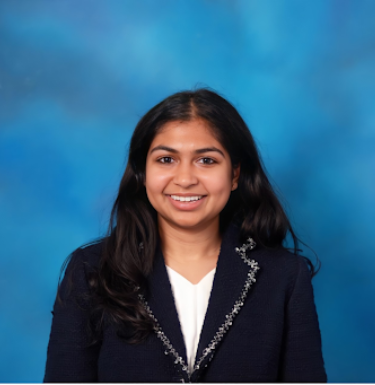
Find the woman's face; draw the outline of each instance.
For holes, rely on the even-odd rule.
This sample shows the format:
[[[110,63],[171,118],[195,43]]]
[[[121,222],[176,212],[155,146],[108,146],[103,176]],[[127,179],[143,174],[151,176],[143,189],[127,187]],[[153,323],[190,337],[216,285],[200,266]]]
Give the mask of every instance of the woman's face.
[[[176,228],[195,229],[203,228],[215,222],[219,223],[219,215],[228,201],[231,191],[237,188],[240,168],[233,169],[229,154],[221,144],[213,135],[211,130],[207,123],[202,120],[195,120],[186,122],[176,121],[166,123],[161,129],[152,142],[147,155],[145,185],[148,199],[157,212],[159,221],[164,221]]]

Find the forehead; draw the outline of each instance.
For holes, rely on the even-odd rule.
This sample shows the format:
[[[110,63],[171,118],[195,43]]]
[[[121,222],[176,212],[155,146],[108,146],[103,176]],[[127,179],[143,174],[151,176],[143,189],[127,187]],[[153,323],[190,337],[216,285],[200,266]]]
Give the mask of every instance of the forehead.
[[[195,148],[211,146],[220,147],[218,148],[224,149],[222,145],[219,141],[214,131],[207,122],[200,120],[194,120],[190,121],[175,121],[169,122],[162,126],[156,135],[150,147],[150,149],[155,146],[162,145],[160,144],[183,148],[188,147]]]

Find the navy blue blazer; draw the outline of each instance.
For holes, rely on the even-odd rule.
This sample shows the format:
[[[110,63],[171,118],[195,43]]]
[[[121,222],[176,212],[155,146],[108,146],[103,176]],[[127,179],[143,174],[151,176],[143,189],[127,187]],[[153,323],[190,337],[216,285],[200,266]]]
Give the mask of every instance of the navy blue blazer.
[[[305,260],[284,250],[271,251],[246,244],[242,250],[238,238],[238,229],[231,225],[224,235],[206,315],[199,342],[196,358],[196,368],[192,373],[188,372],[185,346],[167,272],[161,252],[156,253],[153,271],[148,280],[150,290],[148,296],[142,299],[146,308],[155,321],[155,330],[144,343],[137,345],[128,344],[117,336],[115,327],[109,323],[103,325],[103,340],[90,347],[86,328],[88,314],[87,303],[78,305],[76,299],[88,291],[87,272],[99,262],[101,247],[100,243],[76,250],[68,266],[68,270],[76,268],[73,278],[74,290],[67,296],[67,273],[59,289],[65,304],[55,301],[44,382],[252,382],[327,382],[322,355],[320,331],[313,296],[310,274]]]

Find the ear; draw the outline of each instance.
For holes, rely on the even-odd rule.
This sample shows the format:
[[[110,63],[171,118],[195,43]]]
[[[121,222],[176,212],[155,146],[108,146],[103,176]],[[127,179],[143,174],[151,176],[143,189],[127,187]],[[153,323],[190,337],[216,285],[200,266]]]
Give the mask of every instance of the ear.
[[[231,190],[233,191],[237,189],[238,185],[238,181],[240,176],[240,164],[237,165],[237,166],[233,168],[232,173],[232,186]]]

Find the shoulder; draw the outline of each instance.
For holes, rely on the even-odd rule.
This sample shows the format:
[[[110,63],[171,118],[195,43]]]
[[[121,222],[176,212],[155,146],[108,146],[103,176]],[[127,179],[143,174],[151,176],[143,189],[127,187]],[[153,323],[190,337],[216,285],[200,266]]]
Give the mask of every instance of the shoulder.
[[[60,283],[59,288],[59,292],[62,297],[66,297],[75,292],[80,292],[87,291],[88,287],[88,282],[92,274],[96,272],[99,266],[104,244],[104,240],[100,240],[95,242],[79,247],[68,256],[62,268],[63,278]]]
[[[260,269],[259,274],[272,286],[276,285],[280,288],[283,288],[290,296],[297,282],[303,282],[306,287],[311,287],[311,273],[307,258],[300,255],[293,254],[285,249],[271,250],[263,248],[260,248],[252,253],[252,258],[257,261]]]
[[[74,250],[68,258],[67,270],[74,268],[94,269],[98,267],[102,256],[104,244],[104,238],[89,244],[84,245]]]
[[[297,278],[302,275],[311,285],[311,275],[307,258],[303,256],[294,254],[282,247],[276,249],[267,248],[259,244],[247,251],[248,258],[258,263],[259,270],[257,274],[258,277],[262,276],[262,280],[273,286],[275,285],[284,286],[293,286]],[[237,225],[231,224],[224,233],[223,242],[223,246],[227,251],[233,249],[242,243],[239,239],[240,228]],[[241,246],[247,248],[246,243]],[[247,269],[246,264],[242,268]]]
[[[276,270],[285,274],[294,274],[301,269],[305,270],[309,270],[307,259],[303,256],[296,254],[294,254],[283,248],[274,250],[273,249],[259,248],[254,254],[254,258],[257,258],[259,263],[260,263],[267,267],[272,266]]]

